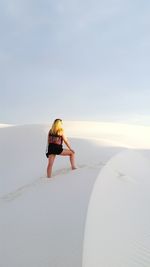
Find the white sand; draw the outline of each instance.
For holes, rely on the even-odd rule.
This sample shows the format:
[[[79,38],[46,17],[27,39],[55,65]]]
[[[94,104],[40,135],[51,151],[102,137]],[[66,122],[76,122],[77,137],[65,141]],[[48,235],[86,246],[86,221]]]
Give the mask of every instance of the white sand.
[[[136,152],[139,156],[138,161],[134,161],[134,155],[133,153],[130,162],[130,173],[134,173],[137,162],[141,169],[139,177],[142,188],[147,195],[149,188],[149,183],[142,184],[141,175],[148,176],[143,159],[149,162],[150,158],[150,154],[148,149],[150,145],[147,132],[150,129],[137,126],[129,126],[129,130],[122,134],[124,126],[127,130],[127,125],[117,125],[107,124],[84,122],[65,122],[64,124],[66,131],[73,148],[75,149],[78,169],[71,172],[68,158],[62,157],[57,157],[54,166],[52,179],[45,178],[47,160],[45,156],[46,140],[46,136],[48,129],[48,125],[29,125],[9,127],[0,129],[0,216],[0,266],[5,267],[11,266],[14,267],[56,267],[78,267],[82,266],[82,254],[83,256],[83,266],[100,267],[100,265],[88,265],[93,256],[93,251],[89,252],[89,236],[96,234],[88,223],[91,219],[90,211],[91,203],[88,210],[88,205],[90,198],[92,199],[95,191],[95,185],[92,193],[94,182],[98,176],[97,184],[102,174],[107,183],[101,189],[104,195],[114,183],[114,194],[108,194],[104,197],[112,202],[111,211],[116,209],[113,200],[114,195],[126,200],[127,207],[131,207],[132,197],[130,193],[130,188],[126,187],[126,193],[131,196],[126,199],[124,194],[120,194],[124,187],[115,187],[115,182],[113,174],[109,171],[104,175],[105,168],[108,170],[114,167],[120,172],[119,166],[115,166],[115,155],[121,155],[126,158],[125,163],[128,158],[128,154],[123,154],[127,147],[132,147],[136,148]],[[100,226],[96,236],[100,237],[101,231],[106,232],[108,238],[114,229],[113,226],[108,232],[108,227],[104,228]],[[103,221],[105,224],[105,209],[109,210],[109,206],[98,202],[94,208],[100,207],[103,212]],[[138,189],[133,189],[137,195],[137,207],[142,217],[143,215],[138,200]],[[104,245],[105,254],[109,260],[111,246],[113,243],[108,248]],[[147,224],[142,224],[142,229],[141,233],[147,233]],[[140,266],[138,265],[125,265],[124,260],[128,261],[122,253],[122,258],[123,266]],[[110,260],[105,266],[112,266],[119,267],[122,265],[112,265]],[[124,173],[128,168],[128,163],[122,166]],[[137,136],[133,139],[133,127],[135,134],[137,131]],[[130,231],[126,246],[130,242]],[[123,224],[119,231],[123,234]],[[128,219],[128,227],[130,227],[130,222]],[[95,250],[95,244],[91,245]],[[115,216],[119,216],[118,212]],[[149,267],[150,265],[142,265]],[[134,200],[135,208],[136,204]]]
[[[109,266],[114,267],[118,266],[135,267],[146,267],[150,266],[150,214],[149,210],[150,196],[150,161],[144,157],[140,153],[130,150],[126,150],[113,157],[103,168],[98,177],[94,186],[89,205],[85,230],[85,234],[83,258],[83,267],[88,267]]]

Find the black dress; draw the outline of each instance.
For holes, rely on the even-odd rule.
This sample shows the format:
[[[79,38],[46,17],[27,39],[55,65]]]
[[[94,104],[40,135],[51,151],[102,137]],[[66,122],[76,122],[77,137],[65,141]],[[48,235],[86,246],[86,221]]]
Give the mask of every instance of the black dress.
[[[48,155],[54,154],[52,155],[57,155],[61,154],[63,150],[63,145],[62,147],[63,140],[62,136],[58,135],[54,135],[50,134],[49,135],[48,141],[49,141],[46,153],[47,158],[50,156]]]

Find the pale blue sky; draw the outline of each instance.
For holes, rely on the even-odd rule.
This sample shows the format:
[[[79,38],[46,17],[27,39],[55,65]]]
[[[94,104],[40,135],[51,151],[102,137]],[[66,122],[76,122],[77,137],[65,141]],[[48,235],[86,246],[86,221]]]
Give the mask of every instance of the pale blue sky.
[[[150,14],[150,2],[146,0],[59,0],[0,0],[0,104],[0,123],[38,123],[50,121],[59,116],[65,120],[75,120],[122,121],[150,123]]]

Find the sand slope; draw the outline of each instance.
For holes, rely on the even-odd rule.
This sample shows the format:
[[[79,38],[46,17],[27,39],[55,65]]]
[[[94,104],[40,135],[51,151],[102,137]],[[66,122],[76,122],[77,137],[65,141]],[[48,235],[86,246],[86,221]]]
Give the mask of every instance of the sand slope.
[[[1,163],[0,168],[1,177],[0,182],[0,234],[1,238],[0,249],[0,265],[4,267],[12,266],[16,267],[37,266],[43,267],[50,266],[70,267],[81,266],[82,262],[82,249],[86,214],[91,191],[96,178],[100,170],[113,155],[124,148],[115,147],[98,140],[75,138],[70,138],[71,143],[76,152],[78,169],[71,172],[68,158],[57,157],[53,172],[53,179],[49,180],[45,177],[45,172],[47,161],[45,156],[46,140],[46,130],[45,126],[37,125],[30,125],[28,126],[17,126],[0,130],[0,144],[1,148],[0,155],[0,159]]]
[[[139,267],[143,266],[148,267],[150,266],[150,215],[149,211],[150,195],[150,161],[137,152],[130,150],[126,150],[113,157],[104,167],[101,171],[94,186],[89,205],[85,231],[83,262],[83,267],[97,267],[101,266],[106,267],[110,266],[113,267],[119,266],[128,267]]]
[[[118,161],[114,160],[117,155],[128,158],[127,154],[119,154],[125,152],[130,145],[132,138],[127,138],[120,134],[118,141],[116,133],[112,134],[111,130],[106,128],[102,130],[102,124],[94,129],[92,124],[90,133],[89,123],[69,123],[65,124],[66,132],[69,136],[70,141],[76,152],[77,170],[71,172],[68,158],[62,157],[57,157],[53,170],[53,179],[49,179],[45,178],[46,172],[47,158],[45,157],[46,141],[46,137],[49,127],[48,125],[29,125],[9,127],[0,129],[0,216],[0,234],[1,238],[0,247],[0,266],[5,267],[11,266],[14,267],[55,267],[78,267],[82,266],[83,241],[85,237],[88,241],[88,236],[84,235],[88,205],[90,199],[94,184],[97,178],[105,169],[118,168],[115,162],[122,162],[121,171],[119,168],[120,177],[128,168],[123,159]],[[148,148],[148,140],[143,142],[143,147],[141,139],[139,147],[136,139],[136,150],[140,158],[130,163],[130,172],[134,173],[135,165],[138,164],[141,168],[139,180],[142,174],[146,177],[147,173],[144,163],[143,156],[149,163],[150,155]],[[108,172],[108,176],[113,178],[111,181],[106,176],[106,184],[104,188],[104,193],[115,183],[113,172]],[[118,187],[115,194],[124,199],[124,195],[117,193],[122,191],[122,187]],[[130,196],[130,188],[126,187],[127,194]],[[132,198],[126,199],[129,206]],[[110,200],[113,204],[113,197],[110,193]],[[144,184],[142,189],[148,192],[149,188],[145,189]],[[109,257],[109,248],[105,252]],[[106,204],[102,209],[108,208]],[[134,159],[134,155],[128,159]],[[106,227],[103,231],[109,231]],[[124,180],[120,182],[126,184]],[[110,164],[112,158],[112,166]],[[143,227],[143,231],[147,229]]]

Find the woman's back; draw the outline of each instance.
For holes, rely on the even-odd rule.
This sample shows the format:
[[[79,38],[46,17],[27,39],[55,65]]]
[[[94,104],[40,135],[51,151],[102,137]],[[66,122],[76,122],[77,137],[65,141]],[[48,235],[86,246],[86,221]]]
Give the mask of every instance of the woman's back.
[[[63,135],[62,120],[58,119],[56,119],[53,124],[52,127],[49,132],[48,137],[48,144],[55,144],[62,145],[63,140],[62,133]]]
[[[58,135],[54,134],[56,135],[49,133],[48,139],[48,143],[51,144],[56,144],[61,145],[63,141],[63,139],[61,135]]]

